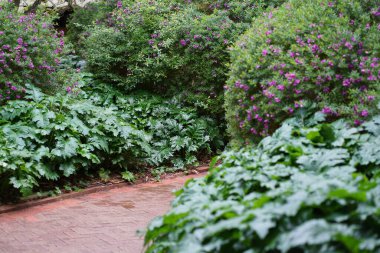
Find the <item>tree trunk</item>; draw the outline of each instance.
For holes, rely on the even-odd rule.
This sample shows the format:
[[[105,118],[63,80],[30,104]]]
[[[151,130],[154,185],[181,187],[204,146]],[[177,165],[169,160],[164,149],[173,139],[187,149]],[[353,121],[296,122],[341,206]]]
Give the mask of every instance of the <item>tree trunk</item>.
[[[35,0],[34,3],[24,12],[27,14],[31,13],[36,11],[39,5],[41,4],[42,0]]]

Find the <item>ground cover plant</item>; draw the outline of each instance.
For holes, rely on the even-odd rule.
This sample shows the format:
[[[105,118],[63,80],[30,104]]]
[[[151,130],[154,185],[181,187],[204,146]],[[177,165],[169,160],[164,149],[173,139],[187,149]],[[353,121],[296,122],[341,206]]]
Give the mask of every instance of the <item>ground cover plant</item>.
[[[53,181],[84,173],[97,174],[100,169],[114,170],[127,173],[136,170],[157,166],[165,166],[177,169],[182,169],[197,162],[197,155],[201,153],[211,153],[216,146],[221,144],[218,140],[219,134],[213,127],[213,120],[198,117],[193,109],[185,108],[174,101],[165,101],[161,98],[150,94],[117,97],[117,93],[110,90],[100,92],[84,91],[79,94],[59,95],[51,96],[44,94],[36,88],[26,89],[26,101],[20,100],[9,102],[1,107],[0,136],[0,185],[3,193],[10,189],[15,188],[24,195],[30,194],[38,188],[40,182]]]
[[[148,252],[311,252],[378,252],[380,248],[380,194],[380,158],[379,154],[380,134],[380,115],[359,127],[350,127],[350,124],[341,120],[333,123],[316,123],[323,119],[323,115],[318,114],[314,117],[302,120],[296,119],[288,120],[271,136],[264,139],[256,146],[250,146],[237,151],[226,152],[220,157],[222,164],[211,171],[205,178],[189,181],[183,189],[177,192],[173,207],[165,216],[155,219],[148,228],[145,239]]]
[[[274,131],[284,119],[292,116],[293,112],[309,101],[316,103],[316,108],[333,118],[344,117],[351,117],[354,124],[359,124],[375,112],[379,89],[380,73],[379,26],[379,12],[375,1],[291,1],[253,20],[252,27],[242,36],[233,48],[230,76],[226,90],[226,100],[225,105],[230,133],[235,142],[255,142]]]
[[[1,2],[0,14],[3,18],[0,24],[0,41],[2,45],[0,51],[1,74],[0,79],[1,94],[0,115],[0,201],[29,195],[46,185],[50,186],[86,175],[104,175],[111,171],[122,174],[123,178],[129,179],[134,178],[132,172],[148,172],[154,168],[176,170],[197,164],[198,158],[203,158],[223,146],[219,130],[213,119],[201,116],[193,109],[185,106],[176,99],[163,98],[145,91],[126,95],[113,86],[110,78],[106,84],[93,79],[91,73],[81,72],[84,64],[76,55],[70,55],[74,48],[64,43],[63,33],[54,32],[53,16],[41,11],[24,14],[17,11],[12,2]],[[100,19],[104,22],[117,21],[109,16],[103,14],[112,3],[105,3],[98,6],[102,13],[91,15],[90,20]],[[79,38],[78,32],[74,37]],[[152,13],[147,10],[147,15]]]

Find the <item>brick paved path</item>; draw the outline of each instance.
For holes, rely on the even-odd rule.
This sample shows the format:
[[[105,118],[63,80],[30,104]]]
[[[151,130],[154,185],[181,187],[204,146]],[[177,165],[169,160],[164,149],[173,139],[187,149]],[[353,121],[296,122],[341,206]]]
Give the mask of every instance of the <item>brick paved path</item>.
[[[202,175],[190,176],[164,180],[163,182],[142,184],[132,187],[124,187],[103,192],[95,193],[44,205],[0,215],[0,252],[8,253],[27,252],[39,253],[52,252],[66,253],[103,252],[116,252],[137,253],[142,252],[144,239],[135,234],[137,230],[144,229],[151,219],[166,212],[173,197],[172,191],[180,188],[187,179]]]

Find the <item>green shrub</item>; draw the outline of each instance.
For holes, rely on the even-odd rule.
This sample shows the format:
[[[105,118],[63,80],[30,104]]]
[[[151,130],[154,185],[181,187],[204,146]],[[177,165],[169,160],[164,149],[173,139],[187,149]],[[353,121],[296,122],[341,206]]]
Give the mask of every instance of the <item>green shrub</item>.
[[[223,88],[228,70],[226,64],[229,60],[227,48],[242,31],[227,16],[220,13],[216,14],[206,15],[192,8],[186,8],[177,13],[171,15],[166,22],[161,25],[159,31],[160,36],[154,41],[153,48],[157,63],[156,64],[159,68],[164,70],[162,79],[152,89],[165,91],[170,94],[179,94],[182,101],[194,106],[203,111],[218,117],[223,117],[222,105],[223,101]]]
[[[379,217],[380,203],[380,115],[357,128],[350,128],[349,124],[341,120],[331,124],[317,124],[319,116],[302,122],[297,120],[287,122],[270,137],[264,138],[257,147],[248,147],[237,152],[227,152],[220,157],[222,164],[213,170],[204,178],[190,181],[178,192],[171,211],[163,217],[157,218],[150,224],[145,237],[147,252],[179,252],[183,253],[210,252],[336,252],[358,252],[367,253],[380,251],[380,221]]]
[[[379,97],[380,60],[379,39],[379,18],[376,1],[345,1],[333,2],[320,0],[316,1],[292,1],[254,20],[251,29],[244,34],[236,44],[231,54],[232,60],[230,76],[226,90],[226,107],[230,134],[237,142],[256,141],[276,129],[284,119],[292,116],[293,111],[310,101],[317,103],[317,108],[333,118],[342,117],[352,117],[358,125],[375,111],[376,101]]]
[[[11,99],[18,99],[23,97],[25,84],[30,83],[48,90],[52,90],[59,79],[57,75],[57,69],[60,59],[60,55],[63,49],[64,43],[61,33],[55,32],[52,26],[52,18],[40,12],[27,14],[19,13],[11,1],[5,1],[0,3],[0,68],[0,105]]]
[[[247,27],[251,17],[260,13],[267,4],[257,1],[253,3],[245,1],[243,6],[239,6],[239,1],[228,2],[232,7],[225,10],[206,1],[183,1],[178,0],[154,1],[142,0],[137,2],[129,1],[123,1],[116,5],[107,22],[92,26],[87,26],[86,32],[88,36],[84,43],[83,54],[88,62],[88,66],[97,77],[108,83],[110,82],[129,91],[136,89],[140,89],[152,91],[169,96],[178,95],[185,104],[195,106],[201,113],[211,115],[218,119],[224,119],[222,106],[223,100],[223,88],[228,70],[227,65],[229,61],[228,48]],[[277,4],[282,1],[271,1],[270,4]]]
[[[90,69],[96,77],[107,83],[115,84],[127,91],[135,89],[137,85],[148,84],[161,76],[161,72],[155,67],[155,60],[153,54],[153,50],[150,44],[150,40],[158,36],[155,32],[163,20],[171,13],[177,10],[167,1],[157,1],[143,0],[136,2],[124,2],[117,7],[111,14],[110,19],[108,24],[95,25],[88,29],[89,35],[84,42],[83,53]]]
[[[23,195],[27,195],[38,188],[41,182],[49,182],[75,175],[94,174],[102,167],[123,171],[156,166],[167,166],[181,169],[188,165],[196,164],[199,153],[210,153],[214,145],[220,145],[217,141],[219,134],[213,130],[212,121],[204,118],[199,118],[193,109],[183,108],[175,101],[165,101],[157,96],[147,95],[135,95],[126,97],[110,89],[106,90],[81,92],[70,90],[71,95],[62,95],[48,96],[34,88],[26,91],[28,101],[18,100],[8,102],[0,112],[0,196],[11,188],[17,188]]]
[[[252,21],[252,19],[269,7],[274,7],[279,6],[286,1],[284,0],[254,0],[256,1],[248,0],[201,0],[190,1],[196,4],[199,9],[207,13],[211,13],[215,11],[219,11],[227,13],[231,20],[235,22],[249,25]]]
[[[117,0],[108,0],[106,1],[101,1],[93,2],[89,3],[83,7],[75,7],[69,21],[67,25],[67,37],[74,45],[77,50],[80,51],[82,44],[86,37],[86,33],[87,27],[96,24],[106,24],[110,22],[111,11],[115,8]]]

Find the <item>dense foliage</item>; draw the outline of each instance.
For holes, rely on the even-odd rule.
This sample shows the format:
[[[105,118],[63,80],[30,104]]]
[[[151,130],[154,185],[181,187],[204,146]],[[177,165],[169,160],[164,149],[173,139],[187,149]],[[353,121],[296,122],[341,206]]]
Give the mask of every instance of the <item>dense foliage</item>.
[[[248,147],[236,152],[230,151],[221,156],[222,164],[213,170],[204,178],[188,182],[184,188],[178,192],[171,211],[163,217],[157,218],[150,224],[145,238],[148,252],[279,252],[380,252],[380,155],[380,116],[356,128],[352,128],[342,120],[329,124],[315,124],[324,117],[321,113],[308,120],[289,120],[270,137],[263,139],[257,147]]]
[[[67,38],[75,45],[77,50],[80,51],[82,45],[86,37],[86,33],[87,27],[95,24],[108,23],[112,11],[115,7],[117,1],[113,0],[106,0],[104,1],[98,1],[89,3],[83,7],[75,6],[73,12],[70,17],[70,23],[69,21],[66,28],[68,29]]]
[[[380,86],[380,54],[379,11],[375,1],[333,1],[319,0],[317,1],[290,1],[279,8],[271,11],[253,21],[252,28],[247,31],[236,44],[232,52],[232,60],[229,83],[226,87],[226,108],[230,134],[237,141],[255,141],[269,134],[279,126],[283,120],[292,116],[293,112],[309,101],[316,102],[317,109],[332,117],[352,117],[358,125],[374,112]]]
[[[238,1],[192,1],[172,0],[158,1],[142,0],[140,1],[119,1],[112,12],[104,15],[96,24],[88,25],[88,21],[81,22],[80,14],[75,14],[70,27],[88,27],[81,32],[85,38],[81,52],[88,62],[89,69],[99,78],[108,83],[122,87],[127,91],[135,89],[141,89],[153,91],[170,96],[178,95],[182,101],[199,109],[202,113],[206,113],[220,119],[224,118],[222,106],[223,102],[223,86],[226,80],[227,66],[229,59],[228,48],[249,25],[252,16],[259,14],[269,5],[279,4],[283,1],[246,1],[242,4]]]
[[[95,174],[102,168],[114,168],[121,172],[143,167],[164,165],[180,169],[197,161],[196,155],[200,152],[211,152],[211,148],[221,144],[217,142],[218,135],[215,131],[210,120],[199,118],[192,109],[183,108],[175,101],[165,101],[156,96],[148,95],[120,96],[117,92],[110,90],[89,91],[76,94],[48,96],[42,93],[36,88],[26,89],[26,101],[20,100],[9,102],[0,109],[0,186],[2,194],[10,188],[17,188],[22,194],[27,195],[37,188],[40,182],[53,181],[76,174],[82,174],[86,172]]]
[[[40,12],[36,13],[25,14],[19,13],[11,1],[2,1],[0,4],[0,93],[0,105],[9,100],[14,99],[18,99],[24,96],[24,88],[27,83],[32,84],[50,90],[59,84],[60,80],[57,67],[60,61],[60,55],[63,49],[64,43],[61,33],[56,32],[53,28],[51,24],[52,17],[46,15]]]

